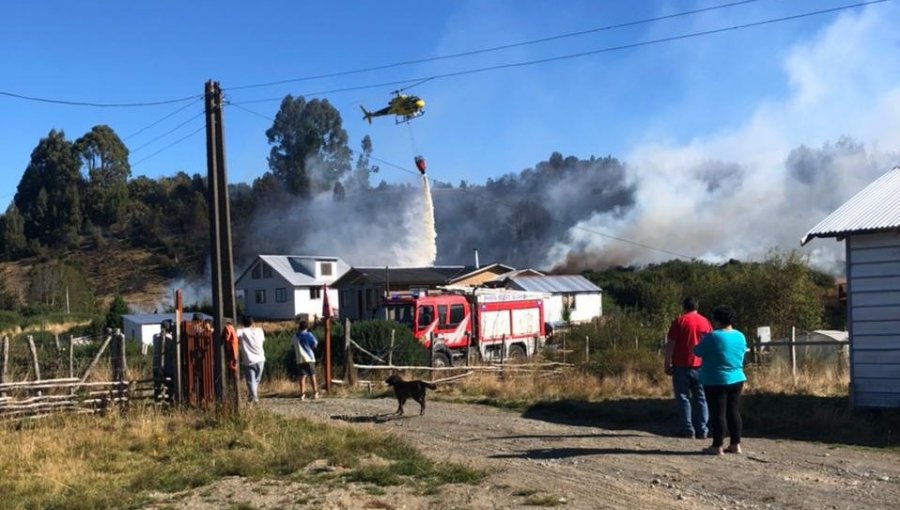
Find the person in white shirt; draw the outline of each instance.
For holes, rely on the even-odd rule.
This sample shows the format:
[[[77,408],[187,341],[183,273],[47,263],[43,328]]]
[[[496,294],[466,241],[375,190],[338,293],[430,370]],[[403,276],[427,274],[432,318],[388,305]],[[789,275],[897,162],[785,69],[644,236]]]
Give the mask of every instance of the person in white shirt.
[[[256,327],[252,317],[245,316],[242,321],[243,327],[237,332],[240,345],[241,364],[248,390],[248,402],[255,404],[259,402],[258,387],[264,367],[265,361],[264,345],[265,335],[262,328]]]

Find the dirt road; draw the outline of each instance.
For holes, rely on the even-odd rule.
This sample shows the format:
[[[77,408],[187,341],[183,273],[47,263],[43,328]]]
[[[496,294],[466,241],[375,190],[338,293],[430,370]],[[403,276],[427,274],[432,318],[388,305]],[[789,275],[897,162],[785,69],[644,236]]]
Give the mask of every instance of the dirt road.
[[[393,399],[326,399],[302,403],[296,399],[268,399],[262,405],[271,411],[354,427],[364,427],[399,434],[434,459],[452,461],[489,470],[489,479],[478,487],[454,487],[429,498],[393,494],[373,505],[394,508],[525,508],[536,505],[581,509],[608,508],[634,509],[639,508],[794,508],[823,509],[897,508],[900,503],[900,464],[898,454],[879,450],[750,437],[744,439],[744,455],[707,456],[697,453],[708,441],[665,437],[645,431],[604,429],[596,426],[556,423],[554,417],[524,417],[518,413],[477,405],[429,402],[427,412],[420,418],[416,402],[407,403],[407,417],[395,418],[389,415],[397,406]],[[366,498],[327,498],[321,506],[333,508],[366,508]]]

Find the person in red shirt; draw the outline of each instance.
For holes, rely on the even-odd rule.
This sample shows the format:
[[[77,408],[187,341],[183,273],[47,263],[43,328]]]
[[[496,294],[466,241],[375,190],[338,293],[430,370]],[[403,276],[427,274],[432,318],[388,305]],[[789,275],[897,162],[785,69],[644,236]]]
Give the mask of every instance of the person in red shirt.
[[[697,312],[697,301],[690,296],[683,300],[683,314],[673,321],[667,333],[665,361],[665,372],[672,377],[675,400],[678,405],[680,424],[679,436],[703,439],[707,437],[708,410],[704,391],[699,382],[699,370],[702,360],[693,354],[693,350],[703,336],[713,331],[712,326],[708,319]]]

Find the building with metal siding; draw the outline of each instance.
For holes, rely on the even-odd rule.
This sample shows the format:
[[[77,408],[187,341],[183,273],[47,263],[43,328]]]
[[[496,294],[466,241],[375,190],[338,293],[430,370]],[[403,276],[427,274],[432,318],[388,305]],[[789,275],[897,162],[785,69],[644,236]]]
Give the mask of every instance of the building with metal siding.
[[[505,288],[524,291],[545,293],[551,296],[545,300],[545,322],[552,324],[563,323],[568,316],[568,323],[574,324],[587,322],[600,318],[602,314],[602,293],[601,289],[581,275],[523,275],[509,277]]]
[[[900,165],[888,172],[858,193],[808,232],[800,244],[805,244],[815,237],[834,237],[839,241],[845,239],[847,284],[847,322],[850,342],[851,401],[855,407],[900,408]]]

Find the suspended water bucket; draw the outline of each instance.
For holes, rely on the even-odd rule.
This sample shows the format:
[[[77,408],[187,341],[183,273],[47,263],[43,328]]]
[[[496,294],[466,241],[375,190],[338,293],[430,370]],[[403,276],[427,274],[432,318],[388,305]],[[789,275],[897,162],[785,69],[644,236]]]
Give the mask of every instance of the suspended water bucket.
[[[420,155],[419,155],[414,158],[415,164],[417,168],[423,176],[425,174],[426,170],[426,163],[424,157]]]

